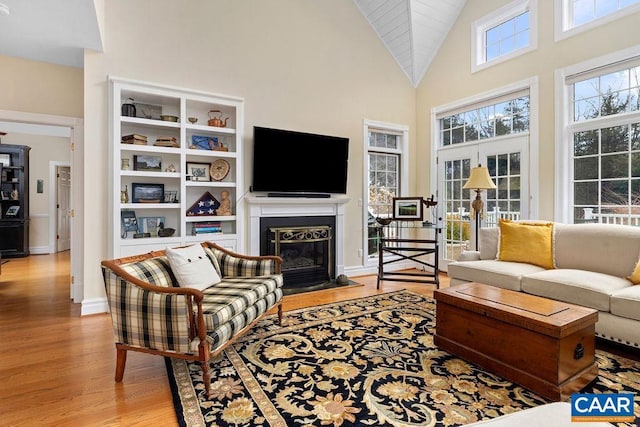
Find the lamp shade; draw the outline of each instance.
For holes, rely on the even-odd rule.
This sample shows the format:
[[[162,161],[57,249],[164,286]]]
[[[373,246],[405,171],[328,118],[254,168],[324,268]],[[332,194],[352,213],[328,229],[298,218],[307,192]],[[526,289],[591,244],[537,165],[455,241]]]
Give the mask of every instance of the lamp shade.
[[[479,165],[478,167],[472,168],[471,173],[469,178],[463,187],[463,189],[495,189],[496,187],[490,176],[488,169]]]

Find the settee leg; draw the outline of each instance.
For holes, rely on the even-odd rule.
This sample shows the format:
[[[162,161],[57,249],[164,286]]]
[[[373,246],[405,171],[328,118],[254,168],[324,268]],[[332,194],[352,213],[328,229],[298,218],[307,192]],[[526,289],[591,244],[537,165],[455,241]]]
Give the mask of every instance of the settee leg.
[[[127,354],[127,350],[116,346],[117,354],[116,368],[115,379],[116,382],[121,382],[123,378],[126,362]]]
[[[201,361],[201,363],[203,374],[203,379],[205,390],[206,395],[208,400],[210,397],[211,376],[208,359],[204,361]]]
[[[283,312],[282,303],[281,301],[278,305],[278,322],[279,326],[282,326]]]

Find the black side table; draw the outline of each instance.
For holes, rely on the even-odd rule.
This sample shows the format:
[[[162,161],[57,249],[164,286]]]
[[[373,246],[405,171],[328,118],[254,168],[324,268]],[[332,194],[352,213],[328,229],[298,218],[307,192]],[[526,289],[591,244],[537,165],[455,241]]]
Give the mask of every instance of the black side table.
[[[435,284],[439,290],[439,273],[438,262],[439,252],[437,234],[442,232],[442,228],[434,224],[405,222],[393,223],[383,226],[377,226],[378,246],[378,252],[379,260],[378,265],[377,286],[379,290],[381,280]],[[398,230],[405,229],[425,229],[433,231],[435,239],[419,239],[395,237],[388,237],[389,231],[394,228]],[[425,267],[425,272],[385,271],[385,266],[404,260],[412,261]],[[433,263],[418,258],[432,253],[434,257]],[[394,255],[392,259],[384,259],[385,254]]]

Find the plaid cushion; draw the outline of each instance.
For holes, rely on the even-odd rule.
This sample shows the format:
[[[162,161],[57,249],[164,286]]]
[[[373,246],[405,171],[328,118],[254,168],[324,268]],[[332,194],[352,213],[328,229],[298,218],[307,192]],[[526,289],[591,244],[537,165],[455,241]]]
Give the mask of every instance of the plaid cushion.
[[[241,277],[264,276],[276,274],[276,265],[274,261],[269,259],[257,260],[252,260],[235,257],[224,252],[214,248],[210,248],[219,264],[222,278],[233,277]]]
[[[218,349],[227,342],[246,326],[252,322],[261,315],[267,311],[282,299],[283,294],[281,289],[277,288],[274,292],[268,294],[263,298],[257,301],[252,305],[248,307],[215,330],[208,330],[207,337],[210,343],[212,352]],[[197,351],[195,348],[191,351]]]
[[[281,288],[283,284],[282,275],[274,275],[259,277],[241,277],[225,278],[219,283],[208,288],[203,291],[204,295],[202,303],[203,312],[207,331],[214,331],[248,308],[267,295],[273,293]]]
[[[144,348],[183,353],[190,352],[190,346],[188,308],[185,295],[162,294],[146,291],[123,279],[107,268],[102,267],[106,292],[111,313],[115,339],[117,343]],[[151,274],[156,279],[157,273]],[[146,261],[135,264],[149,263]]]
[[[221,251],[214,251],[214,249],[208,246],[204,246],[205,252],[212,262],[219,276],[222,277],[222,273],[220,267],[217,256],[216,257],[216,252],[220,252],[221,254]]]
[[[171,269],[170,265],[166,256],[160,256],[145,260],[121,265],[121,268],[128,273],[141,280],[154,285],[168,287],[173,287],[178,286],[177,281]]]

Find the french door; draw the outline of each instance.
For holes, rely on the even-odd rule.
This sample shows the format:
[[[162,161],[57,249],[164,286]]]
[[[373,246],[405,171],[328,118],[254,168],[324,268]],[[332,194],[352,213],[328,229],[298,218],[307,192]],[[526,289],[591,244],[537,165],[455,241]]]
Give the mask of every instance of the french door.
[[[471,204],[476,196],[476,191],[462,189],[470,175],[471,169],[479,164],[488,168],[489,174],[497,187],[495,190],[483,190],[480,194],[485,206],[480,218],[480,227],[496,227],[500,218],[523,219],[529,217],[529,180],[528,135],[519,135],[500,138],[480,143],[449,146],[438,150],[437,173],[438,215],[442,220],[443,228],[439,263],[442,270],[446,271],[449,262],[457,260],[462,250],[475,250],[475,216],[471,210]]]

